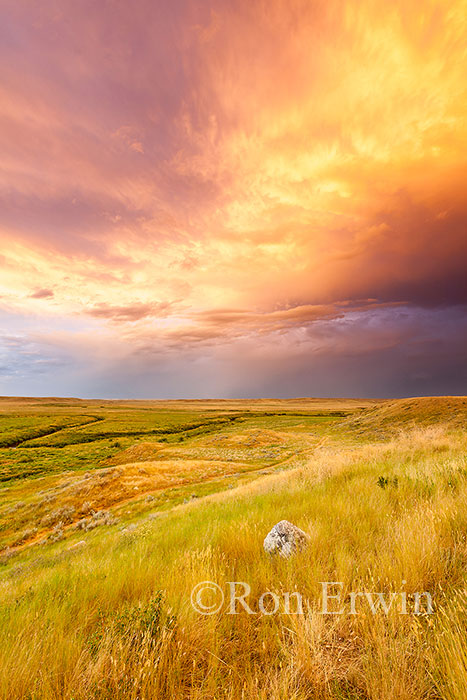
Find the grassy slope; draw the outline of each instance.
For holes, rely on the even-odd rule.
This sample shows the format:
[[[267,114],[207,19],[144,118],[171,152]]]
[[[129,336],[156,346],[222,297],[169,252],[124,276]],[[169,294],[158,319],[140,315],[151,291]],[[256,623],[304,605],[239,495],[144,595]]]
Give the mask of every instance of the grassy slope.
[[[406,429],[411,427],[423,425],[430,425],[447,421],[452,425],[463,427],[467,420],[467,397],[423,397],[381,402],[359,414],[353,415],[348,419],[347,423],[354,428],[360,428],[368,432],[388,430],[392,431],[402,428]]]
[[[415,700],[442,698],[456,700],[467,697],[467,626],[463,591],[467,561],[467,438],[460,424],[465,399],[412,401],[408,421],[405,402],[384,403],[350,419],[321,420],[301,416],[257,415],[203,435],[183,435],[182,443],[149,443],[130,437],[106,458],[111,468],[122,468],[117,491],[138,474],[140,485],[147,479],[152,486],[164,462],[189,473],[218,464],[219,453],[229,457],[224,463],[247,465],[245,472],[221,479],[210,495],[184,504],[163,489],[165,499],[118,512],[138,525],[134,531],[121,532],[121,524],[72,535],[44,547],[32,546],[5,562],[1,585],[0,630],[0,698],[139,698],[239,698]],[[202,580],[249,582],[254,601],[262,591],[300,591],[312,602],[312,610],[305,616],[198,616],[189,605],[192,585]],[[435,616],[369,615],[323,617],[318,612],[322,580],[343,582],[343,599],[348,591],[432,591],[436,607]],[[308,531],[312,539],[307,551],[290,561],[269,559],[262,553],[262,539],[272,525],[285,517]],[[11,507],[22,496],[34,503],[39,485],[64,493],[83,477],[79,471],[14,481],[4,495]],[[84,539],[87,545],[70,550],[70,545]],[[257,466],[270,473],[258,478]],[[147,475],[136,471],[146,462]],[[196,482],[201,497],[204,481]],[[159,516],[148,520],[148,509]]]

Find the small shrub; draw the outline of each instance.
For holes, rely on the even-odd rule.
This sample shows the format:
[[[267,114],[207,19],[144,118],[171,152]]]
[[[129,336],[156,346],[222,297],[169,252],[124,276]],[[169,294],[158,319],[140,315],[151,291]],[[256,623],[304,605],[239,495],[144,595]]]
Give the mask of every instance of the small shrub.
[[[399,484],[399,481],[397,477],[389,478],[390,477],[379,476],[377,482],[378,486],[383,489],[387,488],[389,486],[393,486],[391,487],[397,488]]]
[[[97,627],[90,636],[88,640],[88,648],[92,654],[96,655],[106,638],[114,640],[125,638],[130,640],[130,647],[139,648],[143,642],[149,640],[153,642],[158,641],[163,629],[174,629],[176,622],[176,617],[164,611],[163,591],[158,591],[153,598],[146,603],[123,608],[115,617],[106,619],[104,615],[100,613]]]
[[[389,480],[388,478],[383,476],[379,476],[377,482],[378,486],[383,489],[384,489],[388,486],[389,482]]]

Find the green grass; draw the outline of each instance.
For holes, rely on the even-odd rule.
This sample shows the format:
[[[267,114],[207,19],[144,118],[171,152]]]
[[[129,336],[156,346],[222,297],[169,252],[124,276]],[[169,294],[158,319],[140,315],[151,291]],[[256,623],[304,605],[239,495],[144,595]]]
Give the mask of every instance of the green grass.
[[[26,442],[26,441],[45,436],[50,440],[52,440],[51,434],[69,427],[70,426],[79,426],[100,420],[98,417],[82,415],[77,416],[69,415],[51,414],[47,415],[27,414],[0,414],[0,447],[12,447]]]
[[[2,494],[1,524],[24,518],[24,527],[38,508],[38,501],[52,493],[57,500],[39,512],[63,505],[78,484],[87,484],[95,499],[107,489],[112,498],[133,483],[152,484],[166,463],[178,477],[173,486],[154,491],[148,503],[145,490],[110,506],[120,522],[86,532],[70,530],[61,540],[41,546],[32,543],[3,559],[0,589],[0,698],[50,700],[186,698],[196,700],[220,699],[349,700],[460,700],[467,696],[467,631],[464,588],[467,565],[467,434],[452,418],[450,402],[443,414],[438,401],[436,413],[429,422],[425,404],[420,403],[421,427],[389,425],[381,405],[385,436],[380,435],[373,407],[368,412],[372,422],[367,434],[361,432],[364,411],[356,421],[340,416],[288,415],[248,415],[200,435],[182,431],[183,442],[149,442],[130,432],[115,445],[106,440],[49,448],[49,452],[85,454],[109,442],[109,467],[98,463],[98,452],[85,466],[91,475],[84,479],[84,468],[44,472],[42,476],[16,478]],[[208,579],[226,589],[228,581],[246,581],[251,587],[250,603],[255,610],[261,592],[299,591],[311,606],[305,615],[198,615],[189,603],[192,586]],[[372,614],[362,606],[361,615],[320,616],[321,581],[340,581],[345,605],[350,591],[432,592],[435,615]],[[288,561],[265,556],[261,545],[266,532],[281,519],[291,520],[311,536],[307,549]],[[223,457],[226,471],[211,480],[202,475]],[[161,426],[186,426],[194,419],[176,421],[157,414]],[[143,425],[138,407],[127,429]],[[23,451],[41,456],[43,447]],[[4,514],[21,501],[22,507]],[[85,546],[71,548],[84,539]],[[102,489],[96,489],[102,474]]]
[[[277,412],[257,410],[232,411],[222,408],[198,411],[113,403],[102,406],[88,405],[78,408],[56,402],[56,413],[51,413],[51,403],[36,401],[34,405],[24,402],[13,411],[6,410],[2,417],[10,433],[18,426],[17,433],[27,424],[29,429],[46,433],[41,438],[29,439],[24,433],[24,441],[16,447],[0,450],[0,480],[4,485],[3,498],[0,504],[0,547],[17,549],[43,540],[51,535],[48,511],[60,515],[63,509],[74,508],[74,521],[84,517],[88,503],[94,509],[113,508],[118,516],[132,516],[148,509],[146,498],[151,493],[152,508],[167,509],[192,496],[187,492],[194,484],[203,495],[260,477],[265,469],[280,468],[285,461],[289,468],[300,463],[300,455],[310,451],[310,434],[314,445],[327,426],[342,419],[343,412],[333,411],[323,415],[322,410],[308,413],[294,410],[284,411],[280,403]],[[141,484],[133,478],[134,494],[131,484],[112,481],[112,493],[99,494],[95,487],[89,495],[73,494],[73,486],[85,472],[151,459],[170,470],[185,460],[191,460],[187,474],[177,469],[173,484],[169,486],[156,477]],[[242,443],[230,445],[231,438],[240,434],[249,436]],[[270,426],[284,434],[276,439],[267,432]],[[266,430],[266,439],[258,442],[254,436]],[[140,446],[146,444],[157,448],[141,452]],[[31,412],[35,407],[37,424],[32,423]],[[220,467],[213,472],[211,468],[216,460]]]

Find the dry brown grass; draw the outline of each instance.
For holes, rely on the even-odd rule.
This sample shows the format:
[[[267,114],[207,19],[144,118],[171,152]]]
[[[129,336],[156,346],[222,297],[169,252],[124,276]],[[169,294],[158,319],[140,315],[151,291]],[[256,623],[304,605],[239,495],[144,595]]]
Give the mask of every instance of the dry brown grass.
[[[465,581],[467,566],[467,436],[449,425],[434,425],[393,435],[389,440],[346,447],[328,440],[298,468],[266,476],[251,483],[178,506],[153,521],[144,521],[134,533],[123,533],[114,528],[85,533],[86,547],[69,552],[61,542],[43,550],[42,559],[9,564],[1,586],[0,629],[0,698],[12,700],[155,700],[258,700],[463,700],[467,695],[467,639]],[[303,615],[198,615],[190,605],[190,591],[197,582],[248,581],[253,602],[264,591],[300,591],[310,604]],[[351,591],[432,591],[436,615],[372,614],[320,616],[320,581],[341,581],[345,606]],[[261,540],[274,523],[285,517],[310,533],[308,549],[288,562],[265,557]],[[105,488],[111,494],[112,480],[129,488],[169,475],[158,458],[147,465],[137,462],[103,471],[111,476]],[[171,469],[188,470],[181,459],[173,459]],[[217,462],[205,459],[204,468]]]
[[[185,447],[157,442],[140,442],[116,453],[111,459],[105,460],[107,466],[84,473],[71,472],[37,482],[41,488],[31,492],[31,483],[26,481],[15,486],[9,495],[13,505],[5,506],[3,515],[7,517],[7,525],[2,528],[9,555],[28,546],[46,542],[59,529],[60,537],[70,534],[78,522],[94,513],[111,511],[115,517],[119,517],[123,508],[131,503],[147,504],[146,508],[154,507],[153,498],[157,495],[160,503],[167,499],[174,489],[207,484],[216,480],[262,470],[270,464],[287,461],[294,454],[289,447],[297,443],[294,434],[268,430],[245,430],[198,438]],[[318,441],[300,436],[300,448],[302,452],[314,447]]]

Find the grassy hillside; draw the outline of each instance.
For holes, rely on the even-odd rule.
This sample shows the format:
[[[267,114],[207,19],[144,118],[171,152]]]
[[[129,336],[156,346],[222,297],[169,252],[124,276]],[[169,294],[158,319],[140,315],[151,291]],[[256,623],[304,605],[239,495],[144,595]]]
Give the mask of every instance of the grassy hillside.
[[[444,422],[461,427],[465,426],[467,421],[467,397],[430,397],[412,398],[381,402],[357,414],[351,415],[347,422],[349,426],[367,431],[379,431],[384,430],[393,432],[401,428],[405,429],[421,425],[425,426]]]
[[[94,404],[55,400],[3,402],[2,409],[8,431],[24,430],[25,417],[37,416],[41,429],[49,422],[54,431],[1,450],[3,487],[0,491],[0,541],[3,547],[0,588],[0,698],[57,700],[186,698],[200,699],[265,699],[458,700],[467,697],[467,621],[464,588],[467,569],[467,438],[462,421],[464,397],[370,403],[252,402],[187,406],[98,402]],[[199,615],[190,604],[191,588],[203,581],[215,582],[227,593],[229,581],[244,581],[251,587],[250,604],[255,613]],[[288,519],[310,534],[309,546],[290,560],[265,556],[261,540],[280,519]],[[301,616],[281,610],[273,616],[259,613],[258,599],[267,590],[280,596],[298,590],[309,604]],[[373,615],[364,595],[358,597],[358,614],[349,614],[349,593],[366,591],[407,596],[408,615],[400,614],[400,605]],[[321,615],[322,581],[339,582],[344,615]],[[415,615],[413,593],[427,591],[433,596],[434,614]],[[92,414],[100,420],[78,425],[68,421]]]

